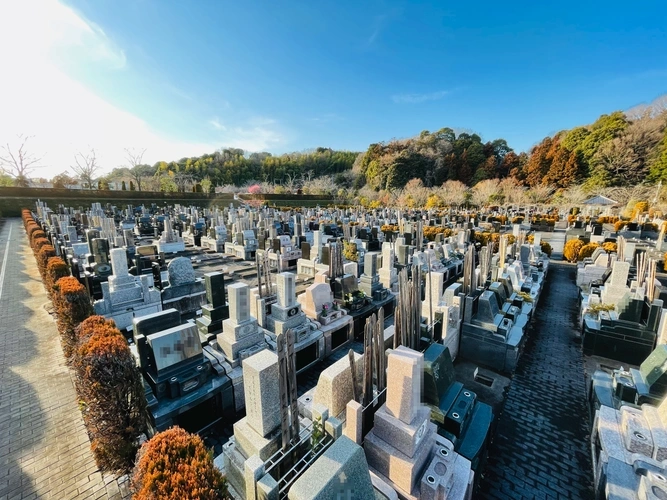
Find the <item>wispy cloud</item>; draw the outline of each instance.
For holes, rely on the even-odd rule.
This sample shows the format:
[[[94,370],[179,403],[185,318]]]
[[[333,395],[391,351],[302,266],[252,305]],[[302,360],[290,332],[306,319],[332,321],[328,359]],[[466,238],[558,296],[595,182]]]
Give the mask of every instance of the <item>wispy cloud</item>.
[[[213,128],[217,130],[226,131],[227,127],[223,125],[217,117],[215,117],[208,122]]]
[[[22,44],[21,50],[38,53],[46,49],[51,58],[62,61],[64,57],[103,65],[105,69],[120,70],[127,66],[126,54],[102,28],[68,6],[55,0],[31,0],[24,2],[15,2],[8,4],[10,12],[5,13],[7,19],[13,22],[6,27],[10,33],[15,30],[25,32],[25,25],[17,21],[17,18],[29,18],[30,33],[39,33],[39,37],[18,33],[13,39]]]
[[[372,30],[371,34],[366,41],[366,47],[369,47],[375,43],[381,33],[386,16],[384,15],[380,15],[375,18],[372,24]]]
[[[368,27],[370,34],[365,40],[362,47],[364,49],[369,49],[376,45],[380,40],[383,32],[389,25],[393,19],[400,19],[403,12],[403,7],[394,7],[384,12],[375,16],[374,16]]]
[[[317,124],[323,124],[327,123],[341,121],[345,119],[336,113],[324,113],[324,114],[309,118],[307,118],[307,121]]]
[[[166,83],[168,84],[165,84],[165,88],[175,95],[185,100],[189,101],[193,101],[193,97],[181,89],[171,84]]]
[[[419,93],[405,94],[396,94],[391,97],[392,101],[396,103],[410,103],[408,104],[422,103],[428,101],[440,100],[451,93],[450,91],[444,90],[434,92],[418,94]]]
[[[287,139],[287,135],[283,126],[274,119],[267,117],[253,117],[235,126],[231,126],[224,129],[220,129],[221,134],[218,140],[221,144],[242,149],[253,152],[271,150],[286,143]]]

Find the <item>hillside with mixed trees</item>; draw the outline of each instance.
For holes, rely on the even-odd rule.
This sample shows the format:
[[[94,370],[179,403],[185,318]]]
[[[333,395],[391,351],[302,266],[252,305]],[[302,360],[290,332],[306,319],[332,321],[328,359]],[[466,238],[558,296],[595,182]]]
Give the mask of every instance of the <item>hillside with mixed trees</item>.
[[[594,123],[559,132],[544,139],[531,149],[530,153],[515,153],[503,138],[483,142],[478,135],[465,133],[455,134],[451,128],[444,128],[434,133],[424,131],[418,137],[370,145],[367,151],[357,160],[356,167],[368,185],[377,190],[390,190],[404,187],[410,179],[417,178],[426,186],[439,186],[448,181],[459,181],[471,187],[487,179],[513,178],[521,185],[530,187],[543,186],[562,188],[581,183],[589,190],[610,187],[652,183],[667,179],[667,100],[663,97],[646,106],[636,108],[625,113],[618,111],[600,116]]]
[[[486,190],[503,179],[507,185],[556,190],[578,185],[587,193],[620,186],[651,185],[667,180],[667,96],[662,96],[649,105],[602,115],[591,124],[561,131],[540,141],[528,152],[517,152],[502,138],[485,141],[475,133],[463,132],[457,133],[451,128],[443,128],[435,132],[424,131],[415,137],[371,144],[365,152],[338,151],[322,147],[308,151],[274,155],[266,152],[250,153],[234,148],[220,149],[210,154],[168,162],[162,160],[151,166],[141,163],[142,155],[128,154],[128,166],[119,167],[95,182],[89,168],[86,176],[65,172],[51,179],[55,187],[65,187],[78,181],[87,186],[105,188],[109,181],[122,182],[122,189],[161,191],[212,190],[223,185],[225,190],[242,190],[259,183],[262,192],[295,192],[301,188],[303,193],[336,195],[338,199],[372,198],[381,199],[396,198],[411,180],[414,186],[442,189],[445,184],[459,192],[464,187],[480,186],[485,181]],[[0,176],[0,185],[21,184],[25,172],[14,168],[6,158],[0,157],[5,174]],[[94,150],[91,156],[79,155],[87,160],[86,166],[95,165]]]

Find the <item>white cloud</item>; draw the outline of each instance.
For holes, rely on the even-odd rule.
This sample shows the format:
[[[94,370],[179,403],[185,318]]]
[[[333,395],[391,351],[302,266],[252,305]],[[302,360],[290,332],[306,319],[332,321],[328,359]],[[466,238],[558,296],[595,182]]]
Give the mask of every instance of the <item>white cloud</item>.
[[[420,94],[397,94],[392,96],[393,102],[398,103],[420,103],[428,101],[439,100],[450,94],[450,91],[443,90],[435,92]]]
[[[87,62],[100,63],[111,69],[123,69],[127,62],[125,54],[104,32],[100,27],[82,17],[69,7],[62,4],[55,0],[24,0],[20,2],[5,2],[0,5],[0,39],[3,43],[2,52],[6,51],[9,59],[21,59],[25,62],[32,60],[47,59],[61,63],[76,58]]]
[[[277,122],[269,119],[261,119],[259,123],[251,119],[248,126],[235,127],[229,130],[221,139],[222,144],[254,152],[272,150],[285,142],[285,138],[282,132],[279,132],[275,127],[271,127]]]
[[[186,141],[160,134],[142,119],[106,101],[66,72],[65,68],[99,65],[107,70],[127,70],[129,66],[125,53],[98,27],[55,0],[22,0],[15,2],[0,2],[0,59],[3,63],[3,78],[0,87],[0,144],[13,141],[18,134],[31,135],[30,145],[35,154],[43,157],[43,166],[33,174],[48,178],[67,169],[77,152],[95,148],[100,166],[107,171],[124,164],[124,148],[145,148],[144,162],[151,163],[161,160],[169,161],[214,151],[223,144],[255,151],[275,147],[283,143],[284,138],[277,130],[276,122],[268,119],[252,120],[242,126],[226,127],[216,118],[209,122],[222,136],[216,137],[207,134],[204,140]]]
[[[208,122],[215,130],[219,130],[226,131],[227,129],[219,120],[217,117],[212,119]]]

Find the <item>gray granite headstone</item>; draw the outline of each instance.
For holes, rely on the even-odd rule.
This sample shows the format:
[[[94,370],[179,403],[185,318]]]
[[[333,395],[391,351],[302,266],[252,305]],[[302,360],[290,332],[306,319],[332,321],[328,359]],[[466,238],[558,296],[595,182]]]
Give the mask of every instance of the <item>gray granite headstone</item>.
[[[286,308],[293,305],[296,300],[296,277],[293,273],[283,272],[276,276],[278,306]]]
[[[191,284],[195,282],[196,278],[195,273],[190,260],[185,257],[177,257],[170,262],[167,269],[169,282],[170,286],[175,286]]]
[[[264,350],[243,360],[243,380],[246,404],[246,412],[248,424],[262,436],[266,437],[280,425],[281,414],[280,408],[278,356],[269,350]]]
[[[288,500],[316,500],[344,498],[376,498],[369,471],[369,467],[363,449],[346,436],[341,436],[328,448],[320,458],[311,465],[289,490]]]
[[[250,318],[249,293],[249,288],[247,284],[241,283],[235,283],[227,287],[227,291],[230,313],[230,318],[237,323],[240,323]]]
[[[379,252],[369,252],[365,254],[364,261],[364,274],[371,277],[377,275],[378,269],[377,263]]]

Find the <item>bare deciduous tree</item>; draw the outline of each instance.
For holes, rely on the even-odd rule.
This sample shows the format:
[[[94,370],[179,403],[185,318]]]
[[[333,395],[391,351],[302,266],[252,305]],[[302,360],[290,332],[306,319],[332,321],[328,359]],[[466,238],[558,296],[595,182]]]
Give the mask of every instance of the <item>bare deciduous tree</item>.
[[[173,177],[173,180],[178,188],[179,192],[191,191],[194,181],[193,175],[183,172],[176,172]]]
[[[499,185],[498,179],[488,179],[479,182],[471,189],[471,200],[473,204],[481,208],[493,201],[492,197],[499,195],[502,191]]]
[[[527,199],[526,190],[523,186],[521,186],[515,178],[509,177],[500,181],[499,186],[502,192],[504,199],[504,203],[508,205],[521,205],[525,204]]]
[[[28,149],[26,145],[30,136],[19,135],[20,146],[16,149],[12,149],[9,143],[4,146],[2,156],[0,156],[0,171],[14,178],[16,185],[24,187],[28,186],[28,176],[38,165],[42,157],[35,157]]]
[[[138,191],[142,191],[142,182],[153,174],[152,167],[143,164],[143,155],[147,152],[145,148],[141,150],[137,150],[126,148],[125,150],[126,156],[125,156],[128,163],[128,175],[135,181]]]
[[[625,112],[626,116],[631,120],[635,121],[646,117],[651,118],[658,117],[667,111],[667,94],[663,94],[655,99],[650,104],[640,104],[632,108]]]
[[[459,181],[451,181],[451,180],[444,183],[440,189],[443,202],[448,205],[453,205],[460,206],[465,202],[468,192],[468,187],[463,183]]]
[[[99,169],[97,162],[95,150],[91,148],[89,152],[85,154],[80,152],[75,155],[75,163],[77,164],[70,167],[78,177],[83,185],[88,185],[88,189],[92,189],[95,176],[95,174]]]
[[[611,178],[620,180],[627,185],[637,185],[645,181],[649,171],[649,165],[655,152],[655,147],[660,141],[663,135],[664,121],[661,117],[650,117],[647,113],[644,117],[632,123],[622,135],[602,145],[594,157],[597,166],[602,168]]]
[[[540,185],[531,187],[528,191],[527,194],[528,199],[534,204],[541,204],[546,203],[554,192],[554,188],[552,186]]]
[[[425,205],[428,198],[429,192],[428,188],[425,187],[421,179],[415,178],[407,182],[403,190],[403,196],[410,196],[416,206],[420,207]]]

